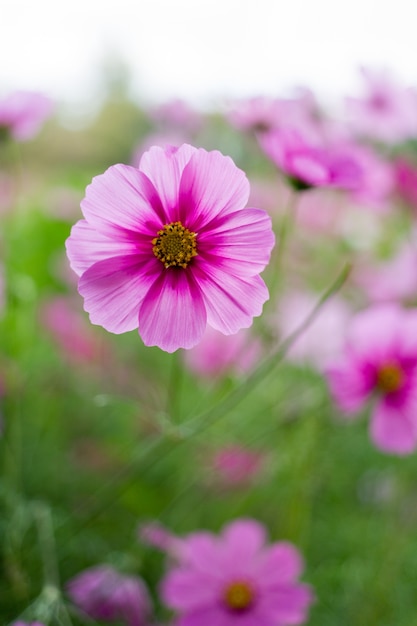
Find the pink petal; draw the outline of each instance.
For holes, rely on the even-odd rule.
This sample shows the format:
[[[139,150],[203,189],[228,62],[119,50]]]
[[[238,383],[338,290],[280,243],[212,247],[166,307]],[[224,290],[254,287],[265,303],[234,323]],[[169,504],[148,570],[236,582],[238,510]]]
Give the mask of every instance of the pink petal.
[[[202,291],[207,312],[207,320],[210,326],[226,335],[233,334],[242,328],[248,328],[253,323],[253,317],[261,315],[263,305],[270,295],[263,281],[258,275],[246,278],[230,275],[221,269],[212,264],[205,262],[200,257],[194,257],[193,273]]]
[[[350,326],[347,340],[348,346],[355,355],[363,355],[371,360],[375,363],[388,360],[396,351],[399,344],[399,339],[401,332],[402,321],[404,314],[399,307],[393,304],[387,304],[373,307],[357,314],[353,319]]]
[[[365,368],[358,358],[356,361],[353,357],[345,360],[328,368],[326,372],[327,380],[333,397],[337,405],[346,413],[355,413],[362,409],[375,385],[375,380],[368,368]]]
[[[66,242],[66,248],[71,267],[79,276],[91,266],[99,261],[114,257],[127,256],[133,254],[137,254],[137,244],[130,241],[121,241],[113,238],[111,239],[99,232],[85,220],[79,220],[72,228],[71,233]]]
[[[216,578],[221,578],[222,576],[220,565],[222,561],[222,552],[219,548],[218,538],[207,532],[197,532],[190,535],[184,540],[185,548],[181,556],[186,564],[202,573],[207,573]]]
[[[218,599],[220,591],[220,586],[214,584],[210,576],[194,570],[175,570],[167,574],[163,580],[161,586],[161,593],[164,603],[173,608],[183,611],[188,611],[200,607],[208,607],[216,603]]]
[[[177,215],[176,210],[178,203],[178,197],[181,177],[185,167],[192,157],[198,150],[188,144],[184,144],[178,148],[170,147],[165,149],[155,146],[148,151],[144,153],[140,161],[139,168],[152,182],[157,191],[160,198],[166,214],[168,223],[180,219]]]
[[[270,218],[266,212],[258,209],[244,209],[225,216],[212,222],[209,228],[203,228],[198,235],[198,252],[206,260],[216,264],[226,271],[234,274],[250,276],[262,272],[269,261],[270,253],[275,241]]]
[[[266,535],[265,528],[259,523],[250,519],[240,519],[227,525],[223,530],[221,539],[226,566],[229,571],[242,569],[252,565],[254,559],[262,549],[266,541]]]
[[[404,408],[393,406],[381,400],[375,407],[370,425],[371,437],[377,447],[386,452],[401,455],[407,455],[414,451],[417,445],[417,425],[415,411],[410,415]]]
[[[214,218],[242,209],[247,203],[249,195],[249,183],[243,171],[236,167],[231,158],[223,155],[217,151],[207,152],[200,148],[190,160],[184,170],[181,180],[179,199],[179,212],[178,217],[191,231],[198,232]]]
[[[109,167],[103,174],[93,178],[92,183],[86,188],[86,195],[81,204],[82,211],[87,221],[104,235],[121,240],[135,241],[140,234],[152,238],[166,221],[164,212],[158,195],[150,180],[144,174],[134,167],[120,164]]]
[[[162,273],[149,290],[141,306],[139,316],[139,328],[142,339],[147,346],[157,346],[168,352],[173,352],[179,348],[191,348],[199,342],[204,332],[207,320],[207,316],[201,291],[191,272],[177,268],[164,269],[161,263]]]
[[[274,616],[274,623],[284,626],[303,624],[306,619],[309,607],[314,600],[314,595],[310,587],[304,584],[298,584],[296,585],[286,585],[278,586],[273,589],[269,589],[267,593],[261,597],[258,609],[260,613],[264,613],[270,617]]]
[[[91,323],[103,326],[106,330],[117,334],[129,331],[138,327],[138,317],[140,304],[151,286],[158,276],[161,264],[156,258],[151,258],[147,261],[142,261],[141,257],[140,256],[119,257],[103,260],[90,267],[81,277],[79,283],[79,292],[85,298],[84,307],[90,315]]]
[[[300,576],[304,568],[303,560],[299,552],[291,543],[283,542],[279,542],[266,549],[260,558],[257,564],[257,570],[259,578],[263,580],[263,586],[267,587],[272,584],[292,582]]]
[[[176,621],[176,626],[239,626],[240,622],[239,615],[235,616],[231,613],[224,610],[219,606],[215,605],[192,611],[181,617]],[[250,624],[246,624],[243,626],[262,626],[259,624],[252,623]]]
[[[296,154],[288,156],[288,174],[291,174],[313,185],[326,185],[329,181],[329,172],[328,167],[323,164],[318,157],[318,156],[314,150],[311,155],[307,152],[304,154]]]

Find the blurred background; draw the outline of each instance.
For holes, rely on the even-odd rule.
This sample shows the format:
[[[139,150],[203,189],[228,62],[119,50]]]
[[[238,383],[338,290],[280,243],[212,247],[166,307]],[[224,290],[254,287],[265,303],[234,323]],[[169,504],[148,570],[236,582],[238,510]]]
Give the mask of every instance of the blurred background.
[[[68,582],[85,569],[105,563],[121,573],[143,577],[154,603],[149,624],[170,624],[171,614],[158,596],[165,569],[163,556],[137,532],[155,521],[181,536],[204,527],[215,532],[232,519],[251,516],[267,526],[271,539],[292,541],[306,558],[305,578],[318,596],[308,622],[312,626],[408,626],[417,623],[415,584],[417,576],[417,454],[400,457],[382,452],[370,441],[368,407],[360,419],[347,423],[331,398],[323,372],[327,360],[339,353],[352,314],[387,300],[414,310],[417,305],[417,60],[415,52],[416,0],[353,0],[343,3],[329,0],[74,0],[69,2],[0,0],[0,626],[36,620],[50,626],[93,624],[68,593]],[[65,254],[65,240],[81,215],[80,202],[91,179],[115,163],[136,165],[148,146],[187,143],[230,155],[251,181],[251,202],[270,213],[280,246],[263,276],[273,295],[247,335],[207,337],[196,352],[187,351],[177,400],[174,393],[176,357],[144,346],[136,331],[116,336],[90,323]],[[357,184],[338,190],[293,183],[295,175],[258,142],[263,133],[294,122],[348,166],[352,164]],[[206,408],[220,405],[265,356],[304,319],[347,261],[353,269],[346,283],[280,365],[241,404],[206,422]],[[170,421],[173,396],[175,411],[185,420],[201,416],[197,435],[181,439]],[[21,106],[32,129],[19,125]],[[374,86],[382,88],[385,111]],[[346,110],[348,96],[357,109]]]
[[[0,71],[0,92],[20,88],[44,91],[59,100],[95,106],[109,80],[124,81],[133,95],[148,103],[156,103],[174,98],[188,99],[193,105],[212,106],[224,98],[262,94],[284,94],[295,85],[307,85],[328,97],[350,92],[357,83],[357,69],[361,65],[390,67],[405,82],[414,83],[417,73],[414,45],[417,8],[414,0],[398,0],[394,3],[375,0],[353,0],[343,3],[326,0],[159,0],[74,0],[70,3],[59,3],[48,0],[2,0],[1,6]]]

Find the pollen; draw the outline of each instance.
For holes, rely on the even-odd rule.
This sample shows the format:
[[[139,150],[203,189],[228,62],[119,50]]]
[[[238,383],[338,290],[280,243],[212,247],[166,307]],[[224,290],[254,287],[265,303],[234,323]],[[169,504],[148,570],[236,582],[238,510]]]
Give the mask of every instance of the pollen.
[[[159,230],[156,237],[152,240],[154,255],[164,264],[165,268],[176,267],[186,268],[193,257],[197,255],[196,233],[192,232],[183,226],[180,221],[164,225],[163,229]]]
[[[381,367],[378,371],[377,376],[377,385],[378,389],[384,393],[392,393],[397,391],[403,386],[404,380],[404,373],[401,367],[396,364],[386,364]]]
[[[254,591],[248,583],[244,581],[237,581],[232,583],[225,589],[224,596],[224,601],[227,607],[228,608],[234,611],[243,611],[251,606],[254,600]]]

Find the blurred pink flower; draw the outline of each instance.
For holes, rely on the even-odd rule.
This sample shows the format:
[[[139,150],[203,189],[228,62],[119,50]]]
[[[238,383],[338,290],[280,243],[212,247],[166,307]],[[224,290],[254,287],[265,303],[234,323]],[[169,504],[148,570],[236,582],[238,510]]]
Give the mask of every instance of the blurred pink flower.
[[[65,297],[58,297],[46,301],[42,304],[40,312],[42,324],[68,358],[73,361],[78,363],[85,362],[90,362],[98,358],[102,348],[101,343],[91,330],[85,319],[74,309]]]
[[[51,100],[43,94],[33,92],[17,91],[0,100],[0,135],[3,130],[17,141],[25,141],[31,139],[36,135],[47,118],[51,115],[53,108],[53,104]]]
[[[343,355],[330,366],[326,373],[331,392],[338,407],[347,414],[353,415],[362,409],[370,398],[374,398],[370,428],[371,437],[376,446],[386,452],[401,455],[410,454],[417,447],[417,310],[404,310],[398,306],[386,304],[372,307],[356,315],[349,324]]]
[[[232,371],[237,374],[242,374],[250,370],[258,361],[262,351],[260,341],[253,337],[248,329],[243,329],[233,335],[226,336],[210,327],[208,327],[198,345],[184,353],[184,361],[190,371],[203,377],[216,377]]]
[[[401,85],[387,70],[378,70],[362,67],[361,71],[364,87],[363,97],[359,98],[348,97],[346,103],[352,129],[361,135],[389,143],[395,143],[417,136],[417,90]]]
[[[311,587],[297,580],[303,569],[302,557],[293,545],[287,542],[279,542],[266,546],[266,531],[259,522],[249,519],[239,519],[225,526],[219,538],[208,532],[198,532],[188,535],[184,540],[187,548],[179,564],[171,569],[162,581],[161,590],[163,601],[179,613],[177,626],[285,626],[301,624],[305,622],[309,608],[314,599]]]
[[[321,370],[325,367],[327,363],[339,353],[343,345],[345,328],[351,316],[350,310],[346,303],[340,298],[335,296],[324,304],[320,312],[309,326],[292,345],[287,354],[289,360],[298,363],[307,363]],[[280,336],[284,338],[293,332],[306,318],[313,309],[318,299],[313,293],[292,291],[283,295],[279,302],[276,321]]]
[[[81,205],[85,218],[75,225],[67,242],[67,252],[72,268],[80,276],[79,289],[92,323],[101,325],[109,331],[118,334],[138,328],[145,346],[158,346],[169,353],[182,348],[191,348],[201,340],[207,325],[228,335],[250,326],[254,316],[261,315],[263,304],[268,298],[268,291],[259,274],[268,263],[274,240],[270,218],[262,209],[244,208],[249,194],[249,184],[244,172],[237,168],[231,159],[216,151],[208,152],[185,144],[179,148],[153,148],[143,155],[138,169],[121,164],[110,167],[103,175],[94,178]]]
[[[361,171],[356,160],[349,155],[337,150],[326,144],[305,128],[297,128],[288,126],[277,129],[259,136],[259,143],[264,152],[283,173],[292,186],[298,190],[308,189],[314,187],[333,187],[345,189],[356,189],[361,176]]]
[[[210,479],[221,486],[230,488],[242,486],[246,485],[258,476],[264,464],[265,458],[260,452],[256,452],[238,445],[229,445],[214,451],[210,456],[208,470],[210,474]]]
[[[417,210],[417,165],[410,160],[400,156],[394,163],[395,180],[396,184],[396,190],[399,195],[412,209]]]
[[[100,565],[85,570],[69,581],[66,586],[67,593],[73,602],[90,617],[97,620],[110,621],[119,620],[129,626],[143,626],[147,624],[151,608],[150,596],[144,582],[139,577],[123,575],[109,565]]]
[[[401,301],[417,298],[417,250],[413,247],[407,244],[402,247],[394,256],[386,260],[376,263],[362,264],[357,266],[357,270],[355,274],[355,283],[364,290],[371,301],[377,302],[390,301]]]

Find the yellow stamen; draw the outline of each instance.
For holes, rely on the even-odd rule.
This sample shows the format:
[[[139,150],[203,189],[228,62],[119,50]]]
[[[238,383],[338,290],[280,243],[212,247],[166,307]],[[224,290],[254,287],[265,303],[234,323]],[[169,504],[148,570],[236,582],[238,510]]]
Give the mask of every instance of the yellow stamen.
[[[378,371],[377,376],[377,385],[378,389],[384,393],[392,393],[399,390],[402,386],[404,382],[404,372],[398,365],[394,364],[386,364],[381,367]]]
[[[192,232],[183,226],[180,221],[167,224],[158,232],[156,237],[152,240],[154,255],[163,263],[166,268],[173,267],[177,267],[186,268],[193,257],[197,255],[196,233]]]
[[[254,593],[252,588],[247,582],[241,581],[237,581],[230,584],[226,589],[224,593],[224,601],[227,607],[235,611],[241,611],[246,609],[253,603],[254,597]]]

